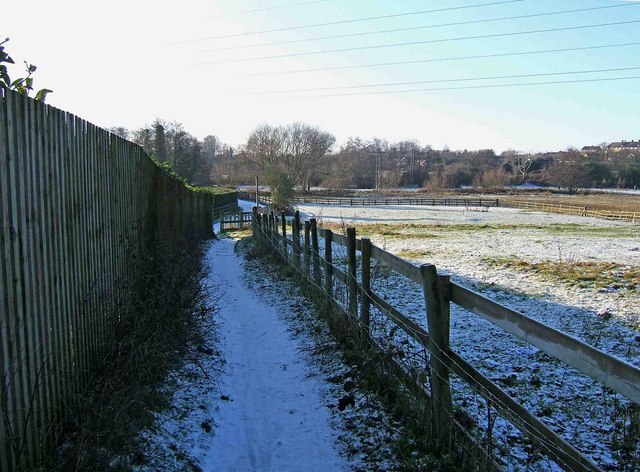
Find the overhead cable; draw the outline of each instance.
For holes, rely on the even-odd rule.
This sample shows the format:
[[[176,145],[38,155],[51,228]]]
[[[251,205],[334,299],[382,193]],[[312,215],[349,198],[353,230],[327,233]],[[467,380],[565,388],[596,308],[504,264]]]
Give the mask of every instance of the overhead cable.
[[[291,96],[279,96],[277,100],[288,99],[303,99],[316,98],[339,97],[366,95],[397,94],[433,92],[440,91],[471,90],[469,89],[485,89],[544,85],[569,84],[631,80],[640,79],[640,75],[636,76],[616,77],[586,79],[579,79],[562,81],[531,82],[480,85],[418,89],[386,91],[352,92],[347,93]]]
[[[358,64],[352,65],[290,70],[265,72],[246,74],[246,76],[257,76],[280,75],[328,71],[363,68],[381,67],[438,62],[457,61],[514,56],[534,55],[538,54],[579,51],[609,48],[623,47],[640,45],[640,42],[632,42],[628,43],[623,43],[565,48],[521,51],[506,53],[499,53],[478,55],[460,56],[404,61]]]
[[[625,21],[566,27],[543,29],[512,32],[449,38],[383,44],[346,48],[310,51],[297,53],[293,53],[245,58],[233,59],[211,62],[201,63],[195,64],[199,66],[206,65],[213,65],[246,62],[275,59],[336,53],[377,49],[409,46],[469,40],[494,38],[564,31],[623,25],[640,23],[640,20],[629,20]]]
[[[449,11],[469,9],[481,7],[523,2],[528,0],[504,0],[477,4],[461,6],[401,13],[384,15],[344,20],[311,24],[287,27],[265,30],[231,34],[179,41],[172,43],[173,44],[189,43],[230,38],[235,37],[247,36],[270,33],[306,29],[320,27],[354,23],[393,18],[421,15]]]
[[[254,93],[253,95],[282,94],[310,92],[318,92],[334,90],[345,90],[350,89],[392,87],[411,85],[462,82],[492,80],[541,77],[582,74],[589,74],[611,72],[617,72],[635,70],[639,70],[640,66],[633,67],[598,69],[571,71],[551,72],[527,74],[507,75],[478,77],[462,78],[429,80],[375,84],[368,84],[330,87],[298,89],[280,90]]]
[[[338,39],[381,34],[403,32],[444,27],[459,26],[522,19],[551,16],[607,9],[628,7],[633,6],[640,6],[640,3],[632,3],[628,4],[620,4],[578,9],[522,15],[456,22],[391,29],[362,32],[350,33],[335,35],[270,42],[247,45],[234,46],[204,50],[201,52],[211,52],[246,49],[279,45],[298,43],[317,41],[331,39]]]

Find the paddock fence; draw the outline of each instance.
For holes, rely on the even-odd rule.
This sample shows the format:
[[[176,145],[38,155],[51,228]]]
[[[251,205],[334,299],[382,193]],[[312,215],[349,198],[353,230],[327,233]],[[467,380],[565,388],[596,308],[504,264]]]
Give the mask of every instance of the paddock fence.
[[[640,223],[640,211],[617,211],[588,208],[587,206],[569,205],[562,205],[539,202],[527,200],[507,199],[503,199],[501,203],[503,207],[508,207],[532,211],[537,211],[587,217],[597,218],[614,221],[620,221],[636,223]]]
[[[486,455],[480,470],[490,470],[496,465],[491,431],[497,415],[519,430],[548,458],[565,470],[576,471],[599,471],[603,469],[510,395],[451,348],[449,340],[451,331],[450,316],[451,304],[457,305],[540,350],[545,354],[569,366],[632,402],[640,403],[640,369],[576,339],[455,283],[448,276],[439,274],[434,265],[426,264],[418,267],[376,246],[367,238],[357,239],[355,228],[347,228],[344,235],[317,226],[316,219],[301,221],[298,211],[292,221],[283,215],[256,213],[252,214],[254,237],[258,243],[264,244],[324,298],[343,312],[345,321],[354,324],[364,340],[389,354],[385,361],[392,361],[389,373],[405,384],[408,390],[431,411],[432,430],[441,444],[450,443],[453,431],[456,438],[465,438],[476,446],[466,446],[476,460],[481,456],[478,449]],[[383,287],[373,288],[372,273],[383,270],[395,273],[416,284],[423,298],[412,302],[422,304],[426,328],[381,295]],[[451,385],[464,384],[485,401],[489,422],[481,433],[470,431],[464,405],[453,403]]]
[[[433,206],[476,207],[495,207],[500,206],[500,201],[494,198],[490,199],[476,198],[436,198],[414,197],[342,197],[300,196],[294,198],[292,203],[297,204],[310,204],[344,206]],[[271,204],[271,196],[260,196],[260,202],[264,204]]]
[[[88,380],[111,336],[117,310],[113,309],[127,294],[120,281],[134,270],[134,259],[144,253],[152,241],[161,238],[179,240],[181,236],[194,231],[204,238],[211,233],[212,195],[191,191],[156,165],[139,146],[66,112],[10,91],[0,89],[0,253],[2,260],[0,277],[0,471],[33,470],[55,442],[65,401]]]

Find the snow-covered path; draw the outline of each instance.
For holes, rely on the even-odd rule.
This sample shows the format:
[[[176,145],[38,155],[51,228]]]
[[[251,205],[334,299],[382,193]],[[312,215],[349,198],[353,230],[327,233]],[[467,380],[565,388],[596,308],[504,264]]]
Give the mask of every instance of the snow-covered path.
[[[220,382],[221,401],[215,419],[210,444],[204,447],[200,465],[205,471],[305,471],[348,470],[346,461],[336,450],[336,434],[330,425],[330,415],[322,398],[318,378],[308,375],[308,367],[298,354],[296,343],[287,331],[287,326],[278,316],[276,309],[259,301],[253,293],[247,289],[243,280],[243,260],[234,253],[234,239],[223,239],[211,244],[206,260],[210,268],[209,282],[223,292],[219,304],[221,347],[226,363]]]

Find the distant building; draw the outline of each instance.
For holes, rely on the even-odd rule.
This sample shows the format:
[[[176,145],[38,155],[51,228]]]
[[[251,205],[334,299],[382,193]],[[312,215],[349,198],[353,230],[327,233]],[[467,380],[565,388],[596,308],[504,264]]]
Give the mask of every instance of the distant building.
[[[581,150],[581,154],[585,156],[588,156],[599,155],[602,153],[603,149],[599,146],[584,146]]]
[[[631,152],[636,151],[636,152],[640,151],[640,141],[624,141],[619,142],[612,142],[607,146],[607,150],[611,152],[616,152],[627,151]]]

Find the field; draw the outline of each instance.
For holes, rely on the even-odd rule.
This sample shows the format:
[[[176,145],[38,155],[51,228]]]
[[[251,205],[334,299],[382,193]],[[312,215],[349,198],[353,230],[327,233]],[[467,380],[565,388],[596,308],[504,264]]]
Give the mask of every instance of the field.
[[[440,273],[449,273],[453,280],[526,315],[569,334],[634,365],[640,364],[640,226],[588,218],[496,208],[483,211],[474,208],[428,207],[369,207],[347,208],[305,205],[300,208],[304,213],[315,216],[322,225],[339,231],[347,227],[356,227],[359,236],[369,237],[374,244],[416,263],[430,262],[436,265]],[[455,307],[451,314],[451,344],[453,349],[479,369],[571,443],[606,470],[635,470],[640,467],[640,409],[623,398],[472,314]],[[496,450],[508,467],[517,470],[558,470],[558,465],[540,458],[529,442],[505,422],[487,416],[488,406],[453,379],[452,386],[455,400],[469,415],[469,421],[481,433],[490,429],[496,441]],[[420,297],[419,287],[390,271],[375,270],[374,289],[402,311],[424,325],[424,310],[417,301]]]

